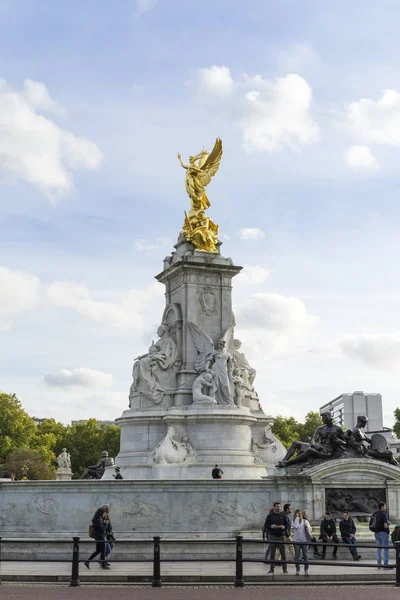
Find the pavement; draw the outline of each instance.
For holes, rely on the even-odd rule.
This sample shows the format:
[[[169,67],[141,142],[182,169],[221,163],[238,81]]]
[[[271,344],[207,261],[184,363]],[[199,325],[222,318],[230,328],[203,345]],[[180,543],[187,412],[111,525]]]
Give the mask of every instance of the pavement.
[[[309,562],[309,577],[305,578],[303,568],[300,575],[296,577],[294,564],[288,564],[288,575],[283,575],[281,567],[276,567],[274,575],[266,574],[270,566],[260,562],[243,562],[243,578],[246,584],[272,585],[276,584],[288,586],[293,585],[297,587],[311,584],[320,585],[339,585],[370,584],[395,585],[395,569],[378,569],[374,560],[365,560],[358,563],[351,561],[332,564]],[[208,562],[204,561],[192,562],[188,561],[170,562],[161,562],[161,578],[164,584],[221,584],[233,587],[235,576],[235,561]],[[71,577],[71,562],[2,561],[0,565],[0,577],[3,583],[1,591],[6,583],[40,582],[69,584]],[[89,571],[80,561],[79,582],[83,585],[141,584],[150,585],[153,578],[153,562],[111,562],[111,570],[102,570],[97,562],[93,562]]]
[[[278,598],[282,600],[321,600],[321,588],[310,586],[285,588],[273,587],[268,588],[251,586],[243,588],[222,587],[210,586],[149,588],[133,586],[121,587],[100,587],[96,586],[73,588],[50,585],[19,587],[3,584],[0,588],[0,600],[134,600],[197,600],[274,600]],[[344,591],[351,600],[375,600],[380,597],[386,600],[398,600],[400,589],[392,587],[372,587],[356,586]],[[339,594],[344,594],[338,587],[330,586],[323,589],[323,600],[337,600]]]

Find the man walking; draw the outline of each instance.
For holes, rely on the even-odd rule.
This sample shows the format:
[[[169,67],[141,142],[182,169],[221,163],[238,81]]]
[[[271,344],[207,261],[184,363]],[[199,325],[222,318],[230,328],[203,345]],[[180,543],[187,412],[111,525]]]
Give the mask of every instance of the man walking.
[[[389,542],[389,528],[390,524],[387,513],[387,508],[385,502],[379,502],[378,506],[378,510],[375,514],[376,518],[376,524],[374,533],[376,542],[376,556],[378,567],[379,569],[381,565],[382,551],[383,549],[384,562],[384,566],[388,566],[389,559],[388,558],[389,548],[388,550]],[[379,548],[379,546],[386,546],[386,548]]]
[[[264,529],[267,533],[269,539],[271,552],[271,561],[275,560],[275,555],[278,548],[281,555],[283,573],[287,575],[286,550],[284,542],[286,537],[289,537],[290,533],[290,524],[288,518],[281,509],[281,502],[275,501],[273,507],[273,511],[268,514],[264,525]],[[269,574],[273,574],[275,565],[273,561],[270,566]]]
[[[342,539],[344,543],[349,545],[349,550],[353,558],[353,560],[358,561],[361,559],[361,555],[358,554],[356,546],[356,539],[355,535],[356,531],[356,527],[354,521],[350,515],[348,511],[344,511],[342,520],[341,520],[339,525]]]
[[[339,544],[339,539],[336,532],[336,524],[329,511],[326,511],[325,518],[321,521],[320,528],[320,534],[319,539],[321,539],[323,543],[322,557],[323,561],[326,557],[326,543],[332,543]],[[332,557],[335,559],[337,558],[337,552],[339,546],[335,545],[333,551]]]

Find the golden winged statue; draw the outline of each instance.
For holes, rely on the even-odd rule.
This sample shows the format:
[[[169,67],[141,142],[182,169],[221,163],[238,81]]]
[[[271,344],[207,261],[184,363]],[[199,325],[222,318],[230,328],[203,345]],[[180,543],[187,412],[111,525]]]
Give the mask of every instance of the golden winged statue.
[[[210,218],[205,215],[205,211],[210,205],[206,192],[206,187],[218,170],[222,155],[222,140],[217,137],[213,150],[209,155],[204,148],[198,155],[189,157],[189,165],[184,165],[180,154],[177,155],[181,165],[186,171],[185,187],[191,201],[191,209],[188,216],[185,212],[185,221],[183,227],[183,231],[187,240],[192,242],[197,250],[208,252],[217,252],[216,243],[218,240],[218,226],[212,222]]]

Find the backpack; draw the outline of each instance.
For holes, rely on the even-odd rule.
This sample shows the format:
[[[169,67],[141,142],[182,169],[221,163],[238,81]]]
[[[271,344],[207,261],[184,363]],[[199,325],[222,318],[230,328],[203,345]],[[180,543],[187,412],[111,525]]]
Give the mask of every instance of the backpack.
[[[90,538],[94,538],[95,537],[94,534],[94,528],[93,524],[90,524],[88,530],[88,534]]]
[[[375,532],[376,532],[377,524],[377,513],[375,512],[370,518],[369,523],[369,527],[370,531]]]

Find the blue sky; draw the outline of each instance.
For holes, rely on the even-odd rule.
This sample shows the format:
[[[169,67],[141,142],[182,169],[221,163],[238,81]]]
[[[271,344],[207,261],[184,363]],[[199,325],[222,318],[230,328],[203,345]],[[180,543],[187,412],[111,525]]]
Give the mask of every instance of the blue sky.
[[[383,393],[385,422],[390,427],[400,392],[399,237],[400,82],[398,24],[400,8],[396,1],[299,1],[151,0],[86,1],[0,0],[0,356],[0,388],[18,394],[29,413],[65,421],[92,416],[116,419],[127,406],[133,358],[147,349],[163,312],[163,288],[152,279],[162,268],[162,259],[173,249],[188,201],[176,152],[186,158],[221,136],[225,148],[220,170],[209,187],[210,215],[219,226],[223,253],[245,268],[233,283],[238,336],[248,357],[259,373],[255,384],[266,413],[303,416],[341,393],[357,390]]]

